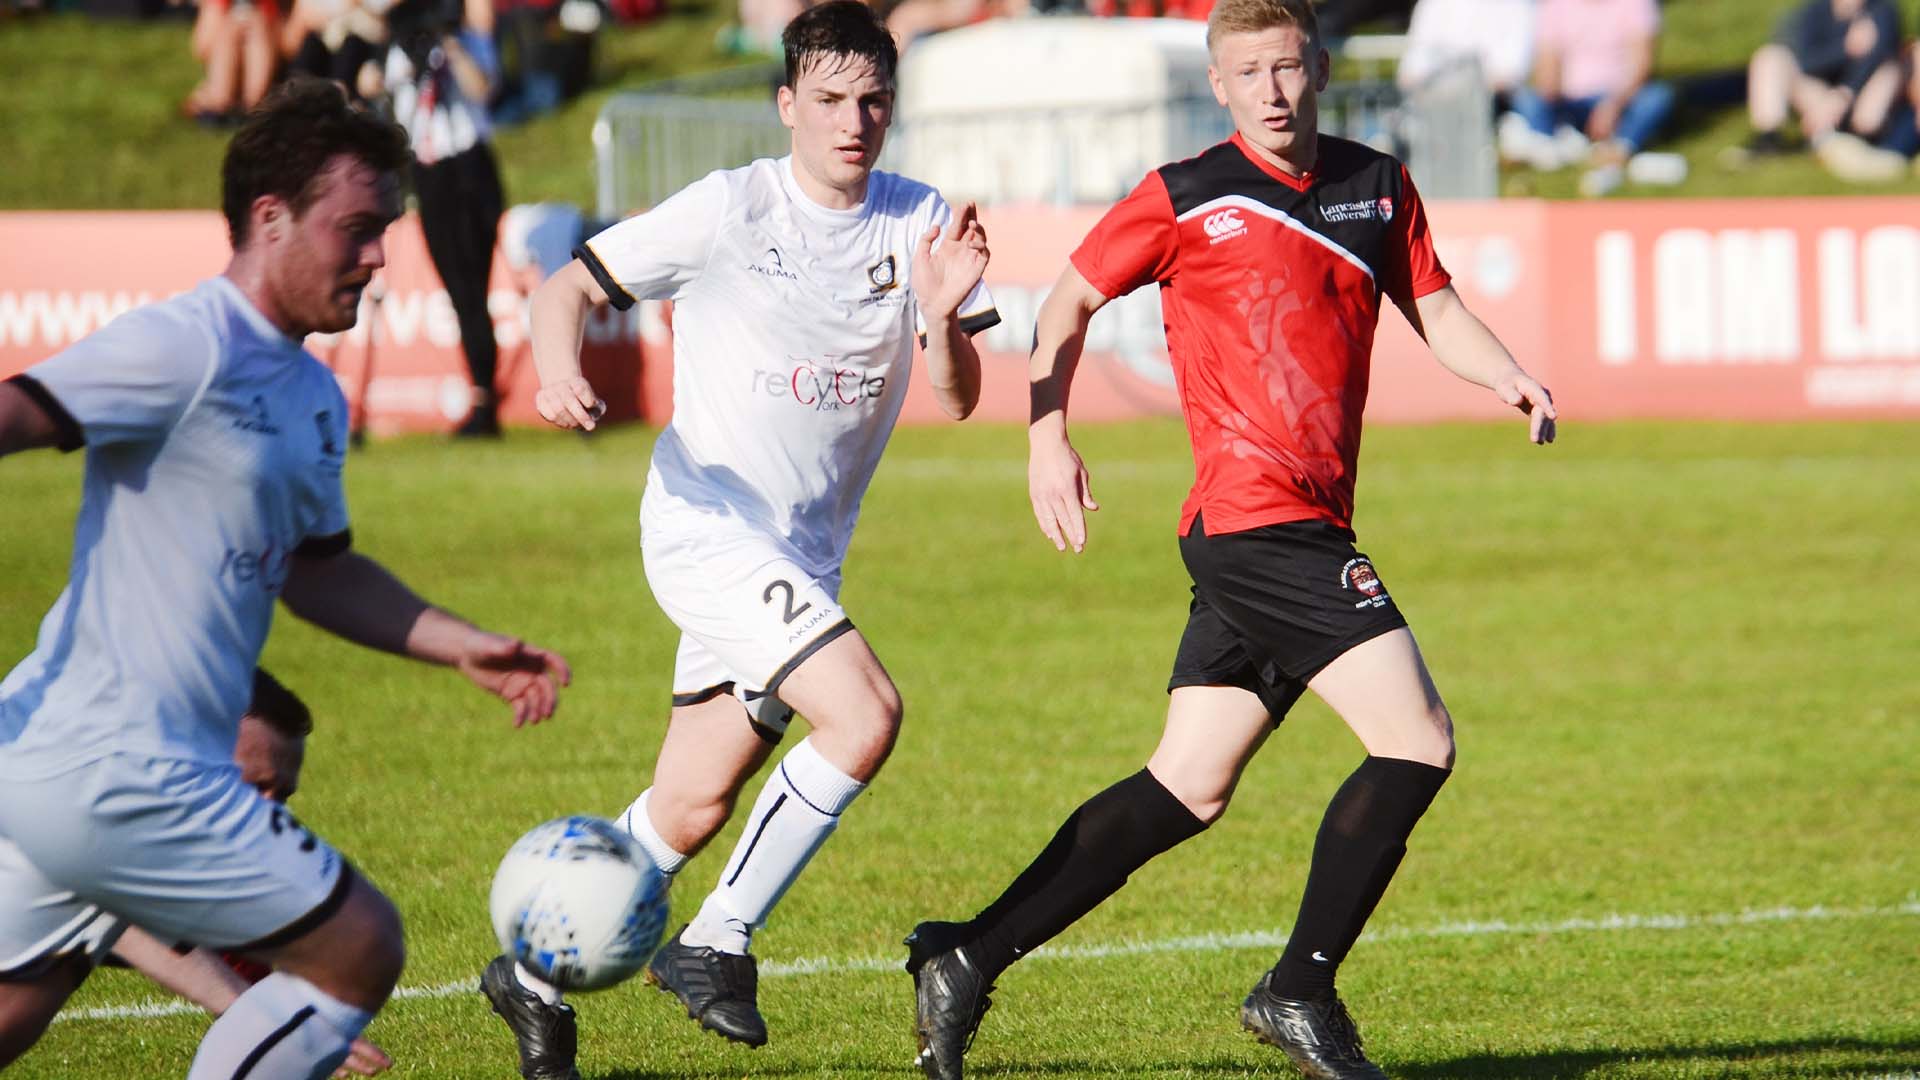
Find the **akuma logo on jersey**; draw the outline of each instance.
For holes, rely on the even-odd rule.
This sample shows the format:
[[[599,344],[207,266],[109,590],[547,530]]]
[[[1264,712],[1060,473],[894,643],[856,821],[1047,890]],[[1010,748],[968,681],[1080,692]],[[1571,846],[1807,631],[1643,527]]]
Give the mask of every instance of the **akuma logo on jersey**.
[[[759,261],[747,264],[746,269],[759,275],[791,281],[798,281],[798,276],[784,267],[782,256],[777,248],[770,247]]]
[[[752,371],[752,386],[755,392],[791,401],[816,411],[832,411],[880,398],[885,393],[886,377],[879,375],[866,375],[856,370],[840,368],[836,365],[800,362],[789,373],[761,370]]]
[[[1346,561],[1341,571],[1341,589],[1358,592],[1362,598],[1355,602],[1354,607],[1383,607],[1389,600],[1385,589],[1370,561],[1364,555]]]
[[[1245,223],[1239,216],[1240,212],[1237,208],[1230,208],[1208,215],[1203,221],[1203,229],[1210,238],[1210,244],[1217,244],[1244,234],[1248,231]]]

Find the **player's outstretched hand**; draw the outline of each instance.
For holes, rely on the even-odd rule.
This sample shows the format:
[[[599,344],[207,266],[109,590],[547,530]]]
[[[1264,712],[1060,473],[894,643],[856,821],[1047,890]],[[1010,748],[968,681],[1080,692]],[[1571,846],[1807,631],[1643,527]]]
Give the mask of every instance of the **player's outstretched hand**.
[[[538,723],[552,716],[558,704],[558,689],[571,681],[570,667],[558,654],[514,638],[480,632],[457,666],[470,681],[512,705],[515,727]]]
[[[1097,511],[1100,507],[1091,495],[1089,475],[1083,461],[1063,435],[1059,438],[1037,437],[1030,445],[1029,478],[1030,499],[1036,520],[1041,530],[1060,552],[1070,547],[1076,553],[1083,552],[1087,537],[1085,511]]]
[[[584,377],[577,376],[543,386],[538,390],[535,401],[538,410],[544,419],[562,429],[583,429],[591,432],[605,411],[605,404]]]
[[[390,1068],[394,1062],[380,1047],[363,1037],[355,1038],[346,1061],[332,1074],[338,1080],[343,1080],[356,1076],[375,1076]]]
[[[1529,439],[1532,443],[1542,445],[1555,441],[1557,413],[1549,391],[1533,378],[1522,373],[1495,386],[1494,390],[1502,400],[1530,417]]]
[[[924,312],[935,319],[955,314],[982,277],[990,259],[985,230],[974,203],[969,201],[955,214],[948,232],[937,248],[933,245],[940,236],[939,225],[930,226],[917,243],[912,264],[914,290]]]

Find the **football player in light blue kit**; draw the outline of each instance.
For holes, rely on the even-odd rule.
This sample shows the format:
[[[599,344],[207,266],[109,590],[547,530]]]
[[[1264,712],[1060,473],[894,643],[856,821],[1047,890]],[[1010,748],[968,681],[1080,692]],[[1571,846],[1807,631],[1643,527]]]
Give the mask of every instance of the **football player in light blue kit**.
[[[87,450],[69,583],[43,621],[36,649],[0,683],[0,1066],[24,1053],[129,922],[160,937],[246,954],[277,969],[238,998],[205,1035],[189,1080],[328,1077],[394,987],[404,958],[400,922],[390,902],[328,846],[244,782],[232,754],[277,598],[316,625],[368,646],[452,667],[511,705],[517,726],[549,717],[569,670],[558,655],[475,627],[426,603],[351,546],[341,480],[347,436],[345,402],[329,371],[300,346],[307,333],[347,330],[371,275],[384,264],[383,232],[398,215],[407,141],[398,128],[350,106],[332,83],[294,81],[261,106],[231,142],[223,167],[223,204],[235,253],[225,273],[178,297],[134,311],[0,387],[0,455],[39,446]]]

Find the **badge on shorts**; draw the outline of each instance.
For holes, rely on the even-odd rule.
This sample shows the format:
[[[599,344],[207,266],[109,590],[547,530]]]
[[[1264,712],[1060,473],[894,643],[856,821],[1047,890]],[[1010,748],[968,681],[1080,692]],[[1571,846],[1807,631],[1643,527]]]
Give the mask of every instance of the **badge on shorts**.
[[[1357,592],[1361,598],[1355,602],[1355,607],[1380,607],[1385,605],[1389,599],[1385,589],[1369,559],[1364,556],[1359,556],[1345,562],[1341,572],[1341,589]]]

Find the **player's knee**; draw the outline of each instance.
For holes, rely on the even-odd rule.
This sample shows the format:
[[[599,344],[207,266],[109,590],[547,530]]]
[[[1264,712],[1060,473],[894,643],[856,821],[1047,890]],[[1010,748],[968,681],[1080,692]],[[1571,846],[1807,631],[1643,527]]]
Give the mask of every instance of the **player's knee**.
[[[0,982],[0,1068],[4,1068],[31,1048],[45,1031],[65,1001],[92,968],[86,958],[74,956],[62,960],[43,976],[30,982]]]
[[[1429,707],[1426,718],[1425,738],[1421,742],[1422,757],[1418,758],[1428,764],[1451,769],[1455,763],[1456,751],[1453,724],[1450,713],[1444,703],[1436,701]]]
[[[341,946],[330,952],[326,971],[304,976],[334,996],[350,1004],[370,1010],[379,1009],[396,986],[405,962],[405,946],[401,920],[396,908],[388,898],[363,879],[356,882],[335,935]]]

